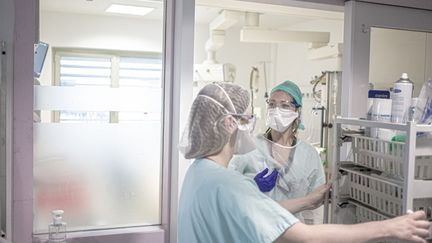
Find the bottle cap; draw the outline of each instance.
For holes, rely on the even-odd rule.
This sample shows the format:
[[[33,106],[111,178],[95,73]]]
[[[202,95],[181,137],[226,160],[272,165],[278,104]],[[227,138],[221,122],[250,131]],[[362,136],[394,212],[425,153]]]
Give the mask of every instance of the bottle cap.
[[[62,223],[62,216],[64,212],[63,210],[54,210],[50,213],[52,213],[53,221],[54,224],[57,225]]]
[[[402,73],[401,78],[402,79],[408,79],[408,74],[406,73]]]

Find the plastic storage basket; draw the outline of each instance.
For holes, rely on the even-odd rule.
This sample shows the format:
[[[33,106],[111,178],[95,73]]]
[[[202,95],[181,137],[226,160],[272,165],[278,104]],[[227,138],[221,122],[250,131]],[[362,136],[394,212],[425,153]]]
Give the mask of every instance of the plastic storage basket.
[[[398,177],[403,178],[403,165],[405,145],[404,143],[387,141],[375,138],[354,135],[352,142],[353,158],[354,163]],[[417,179],[432,179],[432,156],[416,156],[415,177]]]
[[[388,219],[388,217],[384,215],[383,215],[376,211],[360,205],[361,204],[355,204],[356,206],[356,212],[357,222],[360,223],[368,222],[373,221],[378,221]],[[385,241],[380,241],[380,243],[399,243],[396,241],[392,241],[389,240]]]
[[[372,173],[370,169],[358,167],[343,168],[343,170],[347,172],[348,180],[349,196],[356,201],[374,208],[378,211],[386,215],[395,216],[401,215],[403,206],[402,202],[403,192],[401,182],[391,181],[387,181],[379,176]]]
[[[388,217],[376,211],[360,205],[361,204],[355,204],[356,206],[356,210],[357,222],[360,223],[374,221],[378,221],[388,219]]]

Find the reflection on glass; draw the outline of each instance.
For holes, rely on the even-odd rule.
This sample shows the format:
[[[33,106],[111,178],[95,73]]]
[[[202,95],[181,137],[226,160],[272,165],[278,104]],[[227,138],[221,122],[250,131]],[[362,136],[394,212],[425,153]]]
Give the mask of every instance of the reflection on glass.
[[[424,32],[391,29],[372,27],[370,41],[370,55],[369,82],[373,83],[375,89],[388,89],[393,86],[394,82],[399,79],[402,73],[408,73],[409,77],[414,83],[414,92],[413,97],[417,97],[419,93],[422,84],[430,77],[432,77],[432,62],[432,52],[426,50],[432,50],[432,34]]]

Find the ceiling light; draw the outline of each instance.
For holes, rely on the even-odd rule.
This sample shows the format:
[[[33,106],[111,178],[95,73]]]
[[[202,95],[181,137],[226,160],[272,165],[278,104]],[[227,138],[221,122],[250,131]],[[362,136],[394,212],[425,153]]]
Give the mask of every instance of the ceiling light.
[[[154,10],[154,8],[144,7],[135,6],[125,5],[115,4],[111,4],[105,11],[105,12],[114,13],[125,14],[134,15],[143,16],[149,13]]]

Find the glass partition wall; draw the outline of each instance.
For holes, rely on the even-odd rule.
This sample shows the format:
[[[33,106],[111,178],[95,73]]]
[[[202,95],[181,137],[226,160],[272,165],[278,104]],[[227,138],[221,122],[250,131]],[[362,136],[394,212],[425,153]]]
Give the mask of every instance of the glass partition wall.
[[[34,150],[34,204],[33,233],[38,234],[47,233],[49,224],[52,220],[51,211],[57,209],[64,210],[64,218],[69,232],[87,230],[110,229],[126,227],[161,225],[162,189],[162,148],[164,93],[163,64],[164,1],[133,1],[137,11],[144,11],[140,16],[126,13],[109,14],[106,10],[114,5],[91,2],[40,0],[40,40],[50,45],[41,77],[34,81],[34,124],[33,128]],[[123,8],[133,2],[125,1]]]

